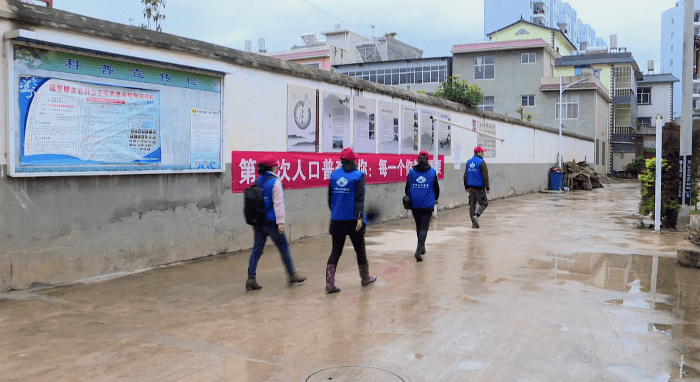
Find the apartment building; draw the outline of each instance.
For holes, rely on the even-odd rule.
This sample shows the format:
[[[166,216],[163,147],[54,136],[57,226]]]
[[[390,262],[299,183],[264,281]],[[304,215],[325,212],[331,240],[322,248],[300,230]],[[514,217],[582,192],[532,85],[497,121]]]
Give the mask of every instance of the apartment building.
[[[610,116],[610,140],[612,157],[610,171],[623,171],[627,165],[633,161],[636,154],[634,138],[637,134],[637,118],[638,114],[637,101],[637,83],[644,78],[631,52],[619,52],[607,53],[591,53],[575,56],[568,56],[557,58],[555,64],[557,76],[576,75],[590,69],[609,91],[608,95],[613,100],[609,110]]]
[[[662,13],[661,26],[661,31],[660,72],[672,74],[680,81],[673,83],[673,119],[680,118],[682,106],[682,91],[683,75],[682,71],[683,53],[683,44],[684,10],[685,1],[676,1],[675,6]],[[694,118],[700,118],[700,81],[695,70],[693,81],[693,112]],[[694,36],[700,36],[700,0],[695,0],[694,27]]]
[[[381,84],[390,85],[412,91],[424,91],[432,94],[446,78],[452,75],[452,57],[436,57],[434,58],[410,59],[390,61],[357,63],[333,66],[335,72]]]
[[[277,52],[262,53],[263,55],[331,71],[335,65],[389,61],[405,59],[418,59],[422,57],[423,51],[402,42],[390,36],[384,36],[377,38],[367,37],[336,25],[336,29],[320,33],[325,36],[325,41],[318,40],[315,34],[302,35],[302,45],[295,45],[290,50]]]
[[[638,109],[637,123],[636,156],[643,155],[643,148],[654,149],[656,146],[655,136],[656,132],[656,125],[655,123],[657,116],[661,116],[665,123],[671,120],[673,115],[673,100],[674,84],[680,80],[671,74],[643,74],[643,80],[637,81],[637,101]]]
[[[611,97],[608,89],[593,70],[581,70],[559,75],[556,71],[556,62],[564,56],[575,52],[575,47],[560,29],[545,27],[522,19],[488,35],[492,41],[480,43],[455,45],[451,51],[453,55],[453,74],[458,74],[464,79],[483,88],[484,101],[479,108],[555,128],[559,128],[559,111],[561,105],[563,130],[595,139],[596,145],[595,158],[569,158],[564,150],[563,160],[585,161],[593,165],[596,171],[606,173],[608,164],[607,153]],[[560,79],[564,90],[560,101]]]
[[[568,3],[556,0],[484,0],[484,36],[488,40],[488,33],[503,28],[514,20],[521,19],[546,27],[559,29],[568,39],[574,43],[577,52],[585,51],[589,48],[606,46],[605,40],[596,37],[595,31],[590,25],[583,22],[578,18],[576,10]]]

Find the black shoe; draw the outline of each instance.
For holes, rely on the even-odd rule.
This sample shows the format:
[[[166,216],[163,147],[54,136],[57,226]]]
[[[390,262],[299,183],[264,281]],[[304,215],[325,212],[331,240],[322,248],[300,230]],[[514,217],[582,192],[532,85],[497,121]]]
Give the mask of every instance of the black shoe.
[[[472,228],[480,228],[479,222],[478,219],[478,215],[477,217],[476,215],[471,217],[472,224]]]
[[[426,251],[425,246],[422,246],[421,249],[420,254],[423,255],[427,252]]]
[[[415,255],[414,255],[417,261],[418,262],[422,262],[422,259],[420,250],[416,250]]]

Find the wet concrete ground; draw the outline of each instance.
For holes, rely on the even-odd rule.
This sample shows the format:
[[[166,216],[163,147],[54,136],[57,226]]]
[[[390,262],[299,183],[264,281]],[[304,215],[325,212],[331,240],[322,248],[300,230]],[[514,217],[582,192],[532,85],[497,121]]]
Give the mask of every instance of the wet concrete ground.
[[[609,183],[604,189],[557,194],[535,194],[493,201],[481,219],[482,229],[472,230],[465,207],[441,213],[431,226],[423,263],[414,262],[415,233],[411,217],[369,228],[367,238],[371,273],[380,277],[375,284],[362,288],[349,239],[336,276],[341,292],[326,296],[324,272],[331,242],[328,236],[293,242],[292,251],[298,269],[310,277],[301,286],[287,287],[282,264],[275,248],[268,246],[259,264],[257,279],[264,289],[250,292],[244,290],[249,251],[145,272],[110,280],[42,290],[0,294],[0,380],[5,381],[571,381],[667,381],[700,380],[700,271],[677,267],[675,259],[677,248],[690,245],[680,233],[634,229],[639,193],[638,182]]]

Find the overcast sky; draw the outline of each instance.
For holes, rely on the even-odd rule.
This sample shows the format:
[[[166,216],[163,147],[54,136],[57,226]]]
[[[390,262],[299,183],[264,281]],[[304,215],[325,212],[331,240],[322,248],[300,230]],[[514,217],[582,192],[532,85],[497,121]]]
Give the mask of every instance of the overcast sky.
[[[320,32],[332,30],[334,25],[339,23],[369,37],[382,35],[386,32],[396,32],[398,39],[425,51],[423,57],[449,56],[452,45],[475,42],[484,38],[483,0],[439,0],[427,1],[405,0],[358,0],[348,1],[324,0],[167,0],[163,32],[243,50],[246,40],[253,40],[253,50],[256,51],[258,38],[265,37],[268,51],[288,50],[294,45],[301,45],[301,35],[315,33],[320,40],[325,38]],[[642,71],[646,72],[648,60],[654,60],[659,73],[661,13],[675,6],[675,0],[572,0],[568,2],[576,10],[580,19],[594,28],[597,36],[609,42],[610,34],[618,34],[618,46],[627,48],[633,55]],[[133,19],[135,26],[143,22],[141,0],[53,0],[55,8],[96,18],[127,24]],[[314,9],[310,3],[322,10]]]

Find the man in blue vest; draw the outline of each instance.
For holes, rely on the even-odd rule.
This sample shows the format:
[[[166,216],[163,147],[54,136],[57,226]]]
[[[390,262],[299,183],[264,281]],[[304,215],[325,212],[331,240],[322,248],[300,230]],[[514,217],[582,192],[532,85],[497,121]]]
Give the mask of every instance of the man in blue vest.
[[[328,189],[328,202],[331,212],[330,232],[332,236],[332,250],[327,263],[325,293],[334,293],[341,290],[335,286],[335,275],[338,262],[343,250],[346,236],[349,236],[356,252],[357,260],[362,286],[366,286],[376,281],[376,276],[370,276],[364,238],[366,219],[364,211],[365,185],[365,174],[357,169],[355,161],[357,157],[352,148],[345,148],[341,153],[341,167],[331,173]]]
[[[472,228],[479,228],[479,218],[488,205],[487,193],[490,192],[489,180],[487,167],[483,157],[486,150],[480,146],[474,147],[474,155],[471,159],[467,161],[464,178],[464,183],[465,191],[469,193],[470,215],[472,223]],[[477,201],[479,204],[479,210],[476,209]]]

